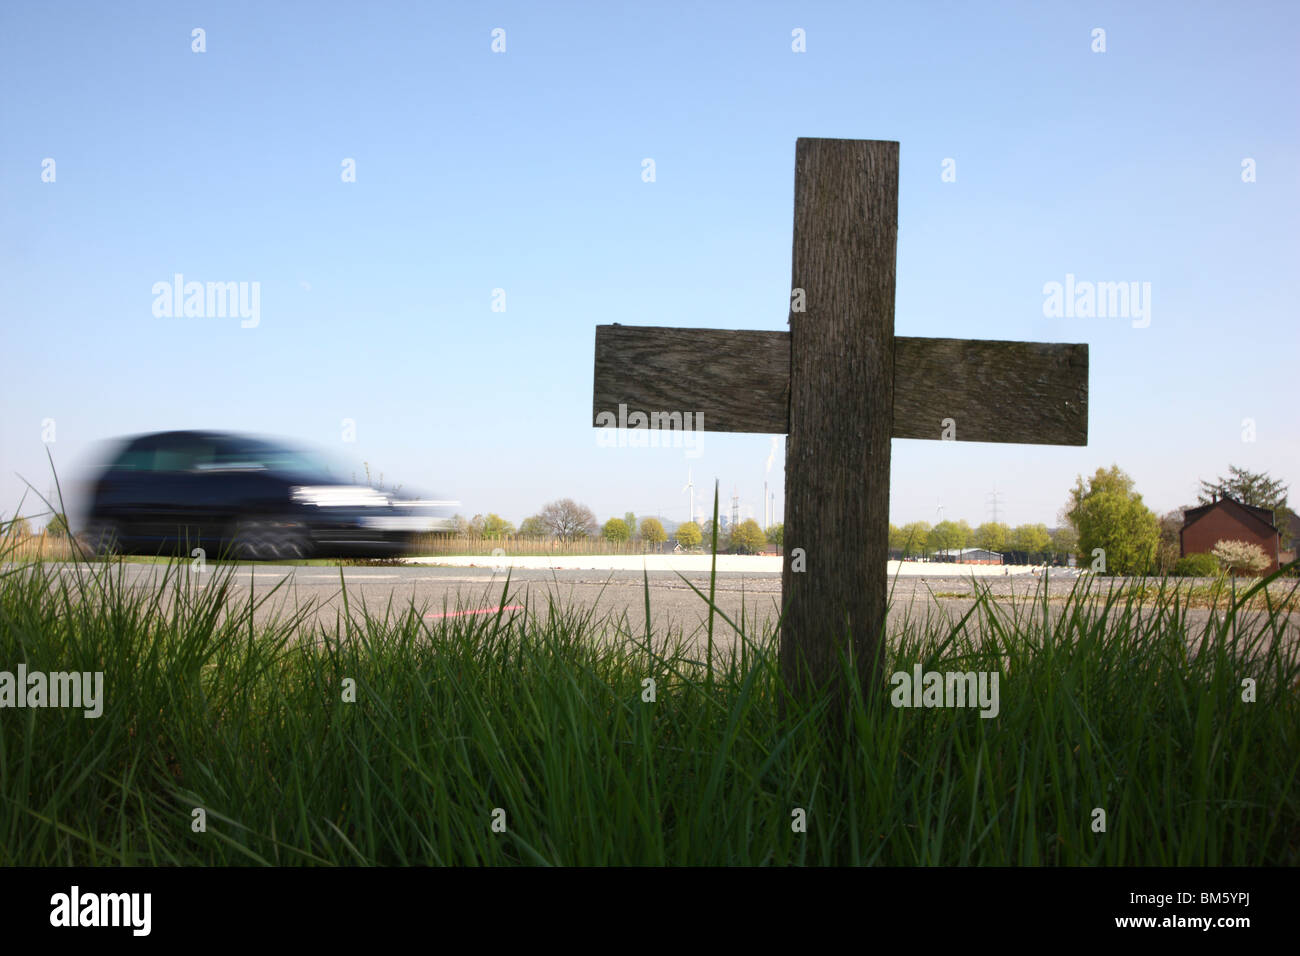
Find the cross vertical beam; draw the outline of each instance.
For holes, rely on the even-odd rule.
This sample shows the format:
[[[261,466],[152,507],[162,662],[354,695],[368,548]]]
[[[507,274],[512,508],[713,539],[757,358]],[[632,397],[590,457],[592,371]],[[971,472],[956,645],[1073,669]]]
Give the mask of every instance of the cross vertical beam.
[[[805,312],[791,311],[789,419],[786,466],[785,559],[782,578],[785,607],[780,645],[780,663],[787,685],[806,700],[814,687],[832,686],[837,696],[843,694],[841,656],[848,653],[862,689],[881,675],[887,589],[889,491],[895,360],[894,323],[899,146],[897,142],[800,138],[796,150],[792,289],[804,290]],[[795,548],[805,551],[806,570],[795,570]]]

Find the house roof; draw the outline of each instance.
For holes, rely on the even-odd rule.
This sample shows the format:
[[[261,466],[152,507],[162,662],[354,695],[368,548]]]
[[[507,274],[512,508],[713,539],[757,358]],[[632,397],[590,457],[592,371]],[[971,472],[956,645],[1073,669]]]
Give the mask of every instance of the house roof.
[[[1273,522],[1273,510],[1245,504],[1225,495],[1214,502],[1184,511],[1184,530],[1212,510],[1227,509],[1243,516],[1249,520],[1260,525],[1268,532],[1279,533]]]

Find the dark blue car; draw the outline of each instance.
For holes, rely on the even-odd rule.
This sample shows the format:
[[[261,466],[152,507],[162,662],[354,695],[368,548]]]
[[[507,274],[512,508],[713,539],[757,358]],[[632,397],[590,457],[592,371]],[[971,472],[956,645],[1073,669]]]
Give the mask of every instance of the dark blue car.
[[[80,538],[92,553],[192,554],[192,549],[202,547],[208,556],[276,560],[323,556],[385,556],[404,552],[415,534],[453,530],[452,502],[404,496],[358,484],[338,473],[339,469],[312,452],[276,441],[222,432],[178,431],[144,435],[128,441],[93,482],[85,525]]]

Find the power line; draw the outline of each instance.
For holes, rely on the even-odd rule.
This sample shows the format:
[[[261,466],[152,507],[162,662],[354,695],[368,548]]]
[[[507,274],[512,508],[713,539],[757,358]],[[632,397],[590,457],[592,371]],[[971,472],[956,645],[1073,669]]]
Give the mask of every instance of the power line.
[[[986,502],[991,500],[992,522],[998,523],[999,510],[1001,494],[994,485],[994,489],[986,498]]]

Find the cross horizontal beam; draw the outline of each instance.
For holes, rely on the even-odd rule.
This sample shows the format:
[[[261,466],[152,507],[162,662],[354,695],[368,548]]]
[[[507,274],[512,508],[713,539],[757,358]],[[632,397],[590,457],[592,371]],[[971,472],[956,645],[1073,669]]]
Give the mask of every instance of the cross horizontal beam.
[[[961,441],[1071,445],[1087,445],[1088,345],[896,336],[892,438],[942,439],[945,419],[953,419],[952,438]],[[620,403],[630,413],[702,412],[703,430],[776,434],[789,432],[790,335],[786,332],[601,325],[596,328],[592,424],[603,411],[618,416]],[[827,388],[852,388],[854,383],[827,382]]]

